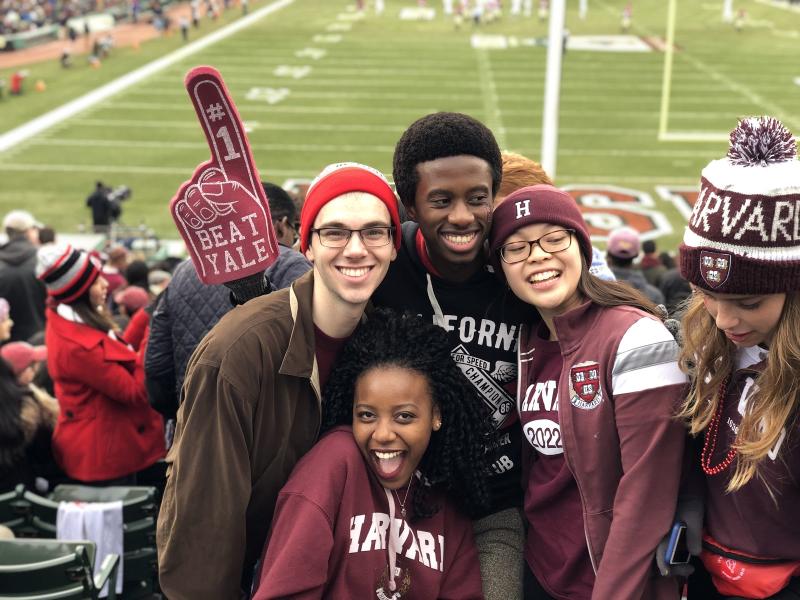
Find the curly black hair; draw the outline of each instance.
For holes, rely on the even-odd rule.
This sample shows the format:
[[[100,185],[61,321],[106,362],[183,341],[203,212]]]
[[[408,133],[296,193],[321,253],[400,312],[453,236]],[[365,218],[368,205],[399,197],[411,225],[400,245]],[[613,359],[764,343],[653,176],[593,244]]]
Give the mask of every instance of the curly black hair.
[[[432,433],[431,440],[418,468],[428,485],[417,488],[412,501],[414,519],[426,518],[436,513],[440,507],[433,502],[430,492],[433,487],[443,490],[469,515],[476,515],[489,506],[489,494],[486,482],[489,467],[485,452],[486,443],[491,443],[494,432],[481,401],[451,356],[449,340],[444,330],[415,315],[397,313],[387,309],[378,309],[356,330],[339,357],[325,388],[323,408],[322,432],[339,425],[351,425],[353,421],[353,406],[356,384],[364,373],[375,368],[394,366],[411,370],[424,376],[427,380],[433,401],[440,411],[442,427]]]
[[[495,197],[500,187],[502,176],[502,161],[499,147],[491,131],[479,121],[465,114],[449,112],[439,112],[430,114],[415,121],[402,135],[396,145],[393,160],[393,178],[398,195],[406,207],[413,206],[419,179],[416,167],[420,163],[453,156],[470,155],[485,160],[489,165],[492,175],[492,193]]]

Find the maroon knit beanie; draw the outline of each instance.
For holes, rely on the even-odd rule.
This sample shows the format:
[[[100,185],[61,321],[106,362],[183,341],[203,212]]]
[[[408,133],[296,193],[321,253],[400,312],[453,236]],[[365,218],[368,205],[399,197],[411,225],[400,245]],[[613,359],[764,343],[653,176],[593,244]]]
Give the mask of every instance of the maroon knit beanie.
[[[741,120],[730,136],[730,147],[726,157],[709,163],[702,172],[700,193],[694,206],[680,248],[680,268],[683,278],[701,288],[718,293],[749,294],[770,294],[800,290],[800,163],[797,159],[795,141],[788,129],[773,117],[751,117]]]
[[[401,239],[401,226],[397,201],[396,197],[388,182],[380,172],[370,167],[352,162],[329,164],[314,180],[309,186],[301,212],[300,221],[300,231],[301,251],[305,252],[309,246],[312,228],[317,215],[324,205],[341,195],[352,192],[364,192],[374,195],[385,204],[389,212],[394,229],[394,241],[396,248],[400,249]]]
[[[564,228],[574,230],[587,266],[592,265],[592,246],[587,226],[575,201],[568,193],[551,185],[540,184],[522,188],[507,196],[499,206],[494,210],[490,235],[491,260],[496,272],[500,273],[499,254],[500,249],[510,235],[519,229],[532,224],[547,223],[564,226]]]

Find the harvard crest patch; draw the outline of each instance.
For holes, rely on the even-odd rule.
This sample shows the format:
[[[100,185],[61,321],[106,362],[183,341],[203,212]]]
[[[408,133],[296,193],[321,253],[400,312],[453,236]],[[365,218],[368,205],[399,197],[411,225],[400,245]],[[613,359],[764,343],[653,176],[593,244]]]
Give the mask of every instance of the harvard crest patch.
[[[599,364],[594,361],[589,361],[572,366],[570,370],[570,403],[577,408],[584,410],[591,410],[597,407],[603,401],[603,394],[600,383],[599,369]]]
[[[727,253],[720,253],[708,251],[701,251],[700,256],[700,272],[703,279],[712,289],[716,289],[727,281],[732,268],[731,255]]]

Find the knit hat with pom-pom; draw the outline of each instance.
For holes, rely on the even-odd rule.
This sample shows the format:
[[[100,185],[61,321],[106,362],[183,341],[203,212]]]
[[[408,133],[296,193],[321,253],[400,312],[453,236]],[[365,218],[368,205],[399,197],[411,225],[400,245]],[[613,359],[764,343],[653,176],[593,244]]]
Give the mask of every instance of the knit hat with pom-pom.
[[[41,247],[38,251],[36,273],[37,278],[45,284],[48,294],[58,303],[71,303],[87,293],[91,286],[100,274],[100,265],[94,261],[87,252],[73,248],[71,245],[49,245]]]
[[[800,163],[797,159],[796,142],[787,128],[777,119],[765,116],[742,119],[730,135],[730,147],[726,157],[712,162],[702,171],[700,192],[689,220],[680,249],[680,266],[682,276],[691,283],[712,292],[738,294],[769,294],[800,290]]]

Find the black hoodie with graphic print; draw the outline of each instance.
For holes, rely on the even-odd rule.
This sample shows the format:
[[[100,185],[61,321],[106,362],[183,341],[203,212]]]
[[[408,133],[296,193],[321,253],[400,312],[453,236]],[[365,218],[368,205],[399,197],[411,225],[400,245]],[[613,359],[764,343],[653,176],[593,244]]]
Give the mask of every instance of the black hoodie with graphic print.
[[[429,272],[424,265],[417,249],[418,223],[405,222],[402,229],[403,243],[383,282],[372,296],[372,303],[378,306],[420,315],[443,327],[448,332],[452,345],[451,355],[484,402],[487,417],[498,431],[498,445],[488,449],[491,466],[492,507],[486,514],[521,505],[521,433],[515,409],[517,384],[516,354],[519,323],[530,323],[539,318],[534,309],[518,300],[505,284],[498,279],[488,267],[462,283],[449,282]]]

